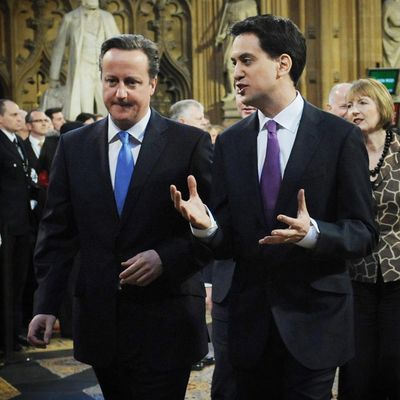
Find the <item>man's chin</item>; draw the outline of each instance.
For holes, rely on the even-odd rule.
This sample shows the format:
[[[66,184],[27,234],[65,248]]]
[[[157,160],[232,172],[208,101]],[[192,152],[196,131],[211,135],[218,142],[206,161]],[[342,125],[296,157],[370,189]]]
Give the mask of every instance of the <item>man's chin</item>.
[[[117,116],[111,114],[111,117],[115,125],[119,128],[123,130],[126,130],[132,127],[135,123],[136,122],[127,117]]]

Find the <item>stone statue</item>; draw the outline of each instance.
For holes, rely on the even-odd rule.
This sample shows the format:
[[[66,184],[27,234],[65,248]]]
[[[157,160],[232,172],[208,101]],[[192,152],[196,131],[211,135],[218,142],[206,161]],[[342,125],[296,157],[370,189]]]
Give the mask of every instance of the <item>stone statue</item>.
[[[94,113],[94,104],[96,104],[96,112],[105,115],[107,114],[102,97],[102,88],[98,63],[101,45],[103,41],[119,33],[116,23],[112,14],[99,8],[99,0],[82,0],[80,7],[66,14],[63,18],[53,49],[50,71],[50,90],[60,88],[59,78],[65,49],[69,45],[67,77],[65,92],[65,100],[63,106],[63,113],[67,119],[74,120],[76,116],[82,112]]]
[[[226,94],[223,100],[226,101],[230,101],[234,102],[235,96],[233,82],[233,65],[231,61],[231,51],[233,40],[232,36],[229,34],[229,30],[233,23],[258,14],[257,5],[255,0],[228,0],[225,4],[215,44],[218,46],[222,45],[223,57],[224,75]]]
[[[384,62],[384,66],[391,67],[400,68],[400,0],[384,0],[382,13],[383,17],[383,44]]]

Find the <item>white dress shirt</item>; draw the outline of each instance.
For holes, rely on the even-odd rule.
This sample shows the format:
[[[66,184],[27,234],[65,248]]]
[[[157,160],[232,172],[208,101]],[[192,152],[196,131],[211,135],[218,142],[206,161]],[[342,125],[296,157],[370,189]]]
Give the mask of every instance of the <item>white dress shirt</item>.
[[[119,140],[118,133],[122,130],[114,124],[110,115],[108,115],[108,142],[109,166],[111,179],[113,188],[115,183],[115,175],[118,157],[119,152],[122,146],[122,142]],[[125,131],[129,133],[129,141],[135,165],[137,160],[147,125],[149,121],[151,114],[150,107],[145,116],[138,122],[133,126]]]
[[[31,146],[37,158],[39,158],[42,146],[42,145],[44,142],[44,140],[41,140],[31,135],[29,135],[29,140],[31,144]]]

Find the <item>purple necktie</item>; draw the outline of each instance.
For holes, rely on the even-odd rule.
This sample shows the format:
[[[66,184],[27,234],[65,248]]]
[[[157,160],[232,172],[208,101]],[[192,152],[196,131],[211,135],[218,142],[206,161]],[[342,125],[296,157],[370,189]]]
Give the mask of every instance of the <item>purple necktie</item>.
[[[267,151],[261,175],[260,184],[265,216],[267,224],[270,228],[273,224],[272,218],[278,196],[281,181],[280,158],[280,152],[279,143],[277,137],[277,124],[274,120],[270,120],[264,125],[268,132]]]

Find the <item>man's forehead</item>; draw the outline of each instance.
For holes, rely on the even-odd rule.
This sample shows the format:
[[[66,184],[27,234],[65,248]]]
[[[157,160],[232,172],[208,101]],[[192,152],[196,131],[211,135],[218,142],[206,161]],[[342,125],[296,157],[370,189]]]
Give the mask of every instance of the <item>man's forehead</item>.
[[[31,116],[40,117],[45,117],[45,113],[41,111],[32,111]]]
[[[4,103],[5,107],[5,110],[10,113],[14,113],[19,111],[19,106],[15,103],[12,101],[8,100]]]

